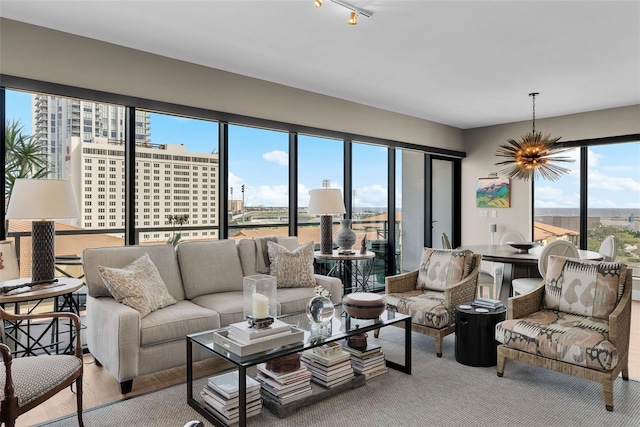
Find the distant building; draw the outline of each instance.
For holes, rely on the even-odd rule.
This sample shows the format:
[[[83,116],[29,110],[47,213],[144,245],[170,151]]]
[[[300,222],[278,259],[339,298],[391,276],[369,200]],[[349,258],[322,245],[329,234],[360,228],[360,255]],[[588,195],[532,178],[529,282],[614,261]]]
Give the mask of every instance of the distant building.
[[[203,230],[182,232],[183,238],[217,238],[217,231],[212,228],[217,224],[218,206],[217,188],[218,154],[190,153],[184,145],[136,144],[136,227],[141,229],[168,226],[167,216],[178,214],[189,214],[189,220],[185,226],[205,226]],[[64,167],[69,167],[69,178],[73,183],[81,213],[78,225],[87,229],[124,228],[125,223],[124,186],[124,144],[119,140],[110,140],[106,138],[94,138],[91,143],[72,136],[70,146],[70,156]],[[140,234],[140,241],[166,241],[171,235],[170,231],[159,232],[151,230],[147,232],[143,230]]]

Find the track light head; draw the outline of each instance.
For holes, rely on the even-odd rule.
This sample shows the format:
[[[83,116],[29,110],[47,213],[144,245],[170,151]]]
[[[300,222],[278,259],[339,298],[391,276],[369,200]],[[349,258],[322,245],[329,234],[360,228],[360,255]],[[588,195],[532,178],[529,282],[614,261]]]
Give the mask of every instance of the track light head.
[[[358,12],[354,10],[352,10],[350,14],[350,17],[347,23],[350,25],[357,25],[358,21]]]

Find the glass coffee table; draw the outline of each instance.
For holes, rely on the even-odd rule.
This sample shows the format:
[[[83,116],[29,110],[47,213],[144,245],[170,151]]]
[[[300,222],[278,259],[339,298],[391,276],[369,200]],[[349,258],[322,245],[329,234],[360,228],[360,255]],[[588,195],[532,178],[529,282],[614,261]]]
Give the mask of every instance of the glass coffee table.
[[[356,319],[343,312],[341,305],[336,305],[334,317],[322,337],[312,332],[311,323],[307,317],[306,313],[300,313],[281,316],[277,318],[305,332],[304,340],[298,343],[283,346],[262,352],[241,357],[222,346],[214,342],[214,332],[221,332],[229,328],[223,328],[187,335],[187,403],[215,425],[222,426],[226,425],[223,421],[217,418],[200,396],[200,387],[196,388],[194,397],[194,381],[200,381],[204,383],[207,379],[193,380],[194,348],[200,353],[202,349],[207,353],[225,360],[234,365],[238,370],[239,378],[245,378],[248,369],[259,364],[276,358],[310,349],[331,342],[343,340],[350,336],[370,331],[390,325],[403,323],[405,334],[404,364],[386,360],[387,367],[397,370],[411,375],[411,316],[385,311],[378,319]],[[246,426],[246,386],[245,381],[239,381],[238,387],[239,395],[239,426]]]

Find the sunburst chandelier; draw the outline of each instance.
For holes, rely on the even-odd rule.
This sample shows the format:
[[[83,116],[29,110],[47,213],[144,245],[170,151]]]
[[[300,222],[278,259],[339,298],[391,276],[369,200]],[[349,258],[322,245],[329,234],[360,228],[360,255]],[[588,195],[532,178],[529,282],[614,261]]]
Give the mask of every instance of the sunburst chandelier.
[[[508,158],[495,164],[499,166],[508,166],[499,172],[515,179],[529,180],[535,177],[556,181],[564,174],[568,173],[569,169],[557,165],[551,162],[574,162],[571,157],[558,157],[557,155],[571,150],[571,148],[564,148],[556,144],[561,137],[552,138],[550,134],[545,135],[535,130],[535,96],[539,94],[536,92],[528,94],[533,98],[533,124],[532,131],[524,135],[517,140],[508,139],[506,144],[500,145],[495,156]]]

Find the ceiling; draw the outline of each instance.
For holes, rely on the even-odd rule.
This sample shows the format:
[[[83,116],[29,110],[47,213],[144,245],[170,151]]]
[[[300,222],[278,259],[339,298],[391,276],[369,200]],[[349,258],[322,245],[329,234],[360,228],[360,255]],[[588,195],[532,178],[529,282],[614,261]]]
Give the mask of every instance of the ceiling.
[[[358,26],[347,25],[349,10],[327,0],[321,8],[315,8],[312,0],[153,1],[28,1],[0,0],[0,16],[8,18],[315,92],[466,129],[532,119],[530,92],[541,92],[536,99],[536,119],[640,103],[640,1],[454,1],[350,0],[353,4],[373,12],[371,19],[360,15]]]

